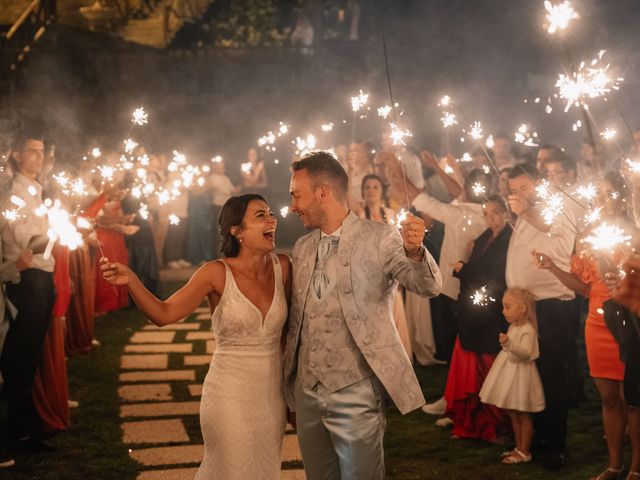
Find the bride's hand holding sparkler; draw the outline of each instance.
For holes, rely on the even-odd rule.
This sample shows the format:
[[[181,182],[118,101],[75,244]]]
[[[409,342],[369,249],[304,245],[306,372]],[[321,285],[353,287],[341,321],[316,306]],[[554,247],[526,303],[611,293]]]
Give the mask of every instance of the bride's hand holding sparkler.
[[[106,281],[112,285],[122,286],[128,284],[132,273],[128,267],[118,262],[111,262],[105,257],[100,258],[101,267],[100,265],[103,277]]]
[[[410,257],[418,256],[422,257],[422,253],[423,241],[426,227],[424,220],[407,212],[405,220],[401,221],[401,232],[405,250]]]

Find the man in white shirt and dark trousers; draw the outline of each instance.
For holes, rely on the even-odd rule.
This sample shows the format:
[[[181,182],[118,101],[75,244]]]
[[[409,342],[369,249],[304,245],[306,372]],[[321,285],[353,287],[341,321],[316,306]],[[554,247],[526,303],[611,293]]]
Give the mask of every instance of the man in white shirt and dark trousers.
[[[32,399],[32,389],[37,369],[42,359],[44,341],[51,321],[51,313],[55,298],[53,279],[54,261],[52,257],[45,259],[41,253],[33,254],[30,268],[21,271],[19,283],[7,285],[7,298],[16,308],[18,313],[11,323],[0,359],[0,366],[4,380],[4,389],[7,401],[8,423],[7,427],[9,440],[15,447],[32,452],[43,452],[51,449],[44,441],[42,423]],[[14,171],[11,188],[1,207],[3,211],[16,207],[9,198],[16,196],[23,200],[25,205],[20,211],[20,217],[14,221],[6,223],[2,230],[3,262],[16,262],[30,245],[47,243],[48,223],[46,217],[36,216],[34,211],[42,202],[42,186],[36,180],[44,165],[44,144],[42,136],[27,132],[18,136],[12,152],[12,160]]]
[[[570,210],[565,209],[564,215],[560,215],[552,226],[546,225],[535,205],[537,193],[538,172],[533,166],[517,164],[509,174],[509,187],[511,191],[508,200],[511,209],[518,217],[509,245],[506,267],[506,279],[508,288],[521,288],[529,290],[536,297],[540,355],[536,363],[542,380],[547,408],[534,416],[535,439],[539,447],[548,450],[544,468],[554,470],[564,466],[564,457],[569,401],[567,364],[576,364],[567,360],[569,355],[575,354],[575,349],[570,346],[576,342],[574,325],[579,314],[574,301],[575,295],[548,271],[536,268],[537,258],[531,254],[535,251],[546,254],[564,271],[570,271],[570,262],[575,243],[574,219]]]

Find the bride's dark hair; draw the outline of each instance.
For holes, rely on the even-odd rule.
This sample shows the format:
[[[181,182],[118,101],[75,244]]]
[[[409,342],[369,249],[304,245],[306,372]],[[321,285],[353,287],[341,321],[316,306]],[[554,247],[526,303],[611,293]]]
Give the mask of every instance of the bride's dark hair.
[[[239,254],[240,248],[240,243],[236,237],[231,233],[231,228],[235,226],[242,226],[242,222],[249,203],[254,200],[260,200],[267,203],[264,197],[258,194],[242,194],[244,195],[234,196],[228,199],[223,206],[219,214],[218,223],[220,239],[220,251],[224,257],[235,257]]]

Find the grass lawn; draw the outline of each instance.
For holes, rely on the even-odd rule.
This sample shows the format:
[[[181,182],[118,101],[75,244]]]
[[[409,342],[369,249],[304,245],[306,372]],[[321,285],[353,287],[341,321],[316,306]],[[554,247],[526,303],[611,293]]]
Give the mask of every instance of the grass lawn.
[[[97,319],[96,336],[103,345],[86,356],[69,360],[68,365],[71,397],[81,402],[80,408],[72,412],[72,428],[50,441],[59,449],[56,453],[33,456],[16,455],[17,467],[0,471],[0,479],[15,480],[110,480],[134,480],[138,469],[136,463],[129,458],[127,449],[121,442],[120,420],[118,414],[120,404],[117,394],[120,355],[131,334],[147,322],[135,309],[130,309]],[[387,461],[387,478],[397,480],[422,479],[540,479],[585,479],[598,473],[606,466],[606,448],[602,437],[601,416],[596,393],[591,382],[586,380],[588,400],[570,414],[568,466],[559,472],[549,473],[536,462],[522,466],[502,466],[497,459],[504,447],[473,441],[451,439],[447,433],[434,425],[435,418],[418,411],[402,417],[396,411],[389,411],[387,433],[385,438]],[[428,399],[433,401],[442,392],[446,378],[446,367],[418,367],[417,372]],[[200,438],[197,417],[189,417],[185,423],[192,439]],[[178,400],[187,399],[186,385],[183,391],[174,391]],[[199,379],[206,371],[206,366],[198,370]]]

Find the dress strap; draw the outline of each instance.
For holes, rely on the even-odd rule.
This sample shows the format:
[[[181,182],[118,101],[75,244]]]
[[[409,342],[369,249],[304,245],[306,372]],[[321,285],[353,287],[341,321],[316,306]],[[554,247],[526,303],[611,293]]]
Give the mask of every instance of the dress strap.
[[[284,287],[283,281],[282,268],[281,263],[276,253],[271,253],[272,262],[273,262],[274,273],[276,284],[276,285],[280,285]]]

